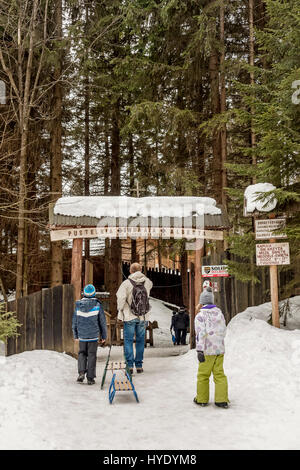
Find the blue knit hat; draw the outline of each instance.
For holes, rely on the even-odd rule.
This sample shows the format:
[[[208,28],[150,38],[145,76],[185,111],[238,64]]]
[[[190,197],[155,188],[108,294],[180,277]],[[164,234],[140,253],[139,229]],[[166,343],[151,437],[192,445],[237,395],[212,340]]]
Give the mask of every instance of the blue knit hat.
[[[96,293],[96,290],[94,286],[95,285],[89,284],[84,287],[84,296],[90,298],[90,297],[94,297]]]

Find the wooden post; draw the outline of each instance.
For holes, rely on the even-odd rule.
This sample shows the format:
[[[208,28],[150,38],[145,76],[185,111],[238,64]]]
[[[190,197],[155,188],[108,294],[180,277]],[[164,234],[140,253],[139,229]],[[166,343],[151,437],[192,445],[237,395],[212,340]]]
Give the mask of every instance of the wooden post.
[[[74,294],[75,300],[79,300],[81,297],[81,286],[82,282],[81,278],[82,272],[82,253],[83,239],[78,238],[73,240],[72,255],[72,264],[71,279],[71,283],[74,287]]]
[[[93,263],[91,263],[87,258],[85,261],[85,285],[92,284],[93,284]]]
[[[270,289],[271,293],[272,313],[272,325],[278,328],[280,328],[279,314],[278,293],[278,272],[277,265],[273,265],[269,267],[270,269]]]
[[[278,270],[277,265],[271,265],[270,267],[269,265],[270,275],[270,290],[271,294],[272,314],[272,325],[278,328],[280,328],[279,314],[278,293]],[[275,214],[273,213],[269,215],[270,220],[275,218]],[[271,243],[275,243],[277,239],[270,239],[269,242]]]
[[[195,310],[195,276],[194,263],[191,263],[190,267],[189,286],[189,303],[190,325],[190,349],[194,349],[195,347],[195,332],[194,328]]]
[[[202,290],[201,285],[202,287],[202,260],[204,249],[204,240],[202,239],[197,239],[196,241],[195,258],[195,289],[194,287],[195,293],[195,307],[199,302],[199,297]]]

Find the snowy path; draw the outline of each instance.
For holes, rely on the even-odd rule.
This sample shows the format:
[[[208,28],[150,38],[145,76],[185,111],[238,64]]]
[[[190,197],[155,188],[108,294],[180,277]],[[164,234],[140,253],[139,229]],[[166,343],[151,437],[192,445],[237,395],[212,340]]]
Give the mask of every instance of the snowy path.
[[[0,365],[0,449],[215,449],[300,449],[300,331],[276,330],[262,320],[253,318],[246,312],[234,318],[229,326],[226,341],[225,369],[228,377],[231,404],[228,410],[217,409],[213,404],[213,385],[211,389],[211,405],[204,409],[192,403],[195,394],[197,367],[195,351],[190,351],[185,347],[173,347],[168,329],[171,312],[154,301],[160,329],[155,331],[156,341],[169,348],[148,348],[145,354],[145,374],[133,376],[140,401],[138,405],[130,392],[117,393],[113,405],[108,404],[108,389],[110,374],[108,374],[105,388],[102,392],[99,385],[104,366],[107,349],[101,350],[98,365],[98,382],[96,386],[80,385],[74,382],[77,375],[76,360],[66,355],[48,351],[26,352],[9,358]],[[113,358],[122,358],[122,348],[113,348]]]

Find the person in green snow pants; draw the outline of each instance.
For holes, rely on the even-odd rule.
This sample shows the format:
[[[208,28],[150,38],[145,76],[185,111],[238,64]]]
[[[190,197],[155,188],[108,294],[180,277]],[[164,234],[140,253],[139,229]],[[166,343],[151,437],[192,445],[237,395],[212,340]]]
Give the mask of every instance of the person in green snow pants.
[[[197,307],[197,314],[195,318],[195,327],[197,358],[199,362],[197,378],[197,394],[193,401],[198,405],[203,406],[207,406],[209,401],[209,383],[210,375],[213,374],[215,385],[215,405],[222,408],[228,408],[228,387],[227,378],[224,372],[223,365],[225,349],[224,342],[226,331],[226,325],[223,313],[214,303],[214,298],[211,287],[207,286],[200,295],[199,304]]]

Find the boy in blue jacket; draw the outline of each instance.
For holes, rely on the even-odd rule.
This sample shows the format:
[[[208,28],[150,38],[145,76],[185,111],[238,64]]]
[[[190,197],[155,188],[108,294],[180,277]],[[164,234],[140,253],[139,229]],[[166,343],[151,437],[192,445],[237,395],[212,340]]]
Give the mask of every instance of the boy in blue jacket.
[[[84,296],[81,300],[76,301],[75,310],[73,317],[72,324],[73,335],[75,340],[79,341],[78,368],[79,375],[76,382],[83,383],[86,373],[87,377],[87,383],[90,385],[95,384],[97,352],[99,335],[101,339],[100,341],[103,345],[107,336],[106,320],[101,302],[95,297],[96,292],[95,287],[91,284],[84,287]]]

